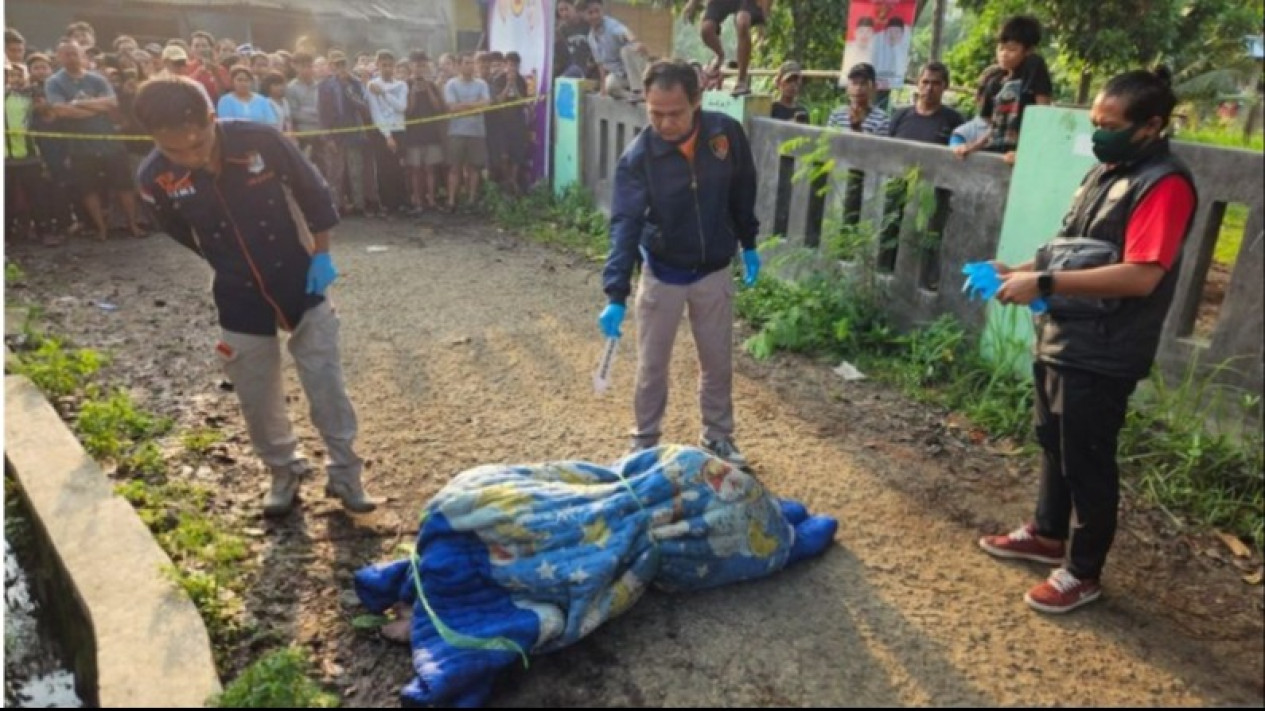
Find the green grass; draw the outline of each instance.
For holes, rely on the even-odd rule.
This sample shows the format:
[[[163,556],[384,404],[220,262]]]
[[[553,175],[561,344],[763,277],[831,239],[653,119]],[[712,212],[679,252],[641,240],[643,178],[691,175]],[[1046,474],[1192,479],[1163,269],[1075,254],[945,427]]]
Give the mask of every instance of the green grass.
[[[42,338],[35,336],[38,344],[34,350],[20,353],[17,373],[26,376],[51,399],[57,399],[71,394],[85,387],[91,377],[97,373],[107,360],[102,355],[91,349],[69,349],[58,338]],[[35,335],[32,327],[29,323],[26,329],[30,335]]]
[[[172,424],[169,419],[153,416],[137,408],[126,391],[118,390],[104,398],[90,397],[81,408],[76,421],[76,430],[86,450],[95,458],[116,461],[126,455],[131,455],[148,441],[167,432]],[[142,455],[149,458],[153,455]]]
[[[1253,151],[1259,153],[1265,150],[1265,134],[1259,131],[1255,132],[1245,140],[1241,129],[1236,127],[1202,126],[1198,128],[1181,129],[1174,133],[1173,140],[1180,142],[1202,144]]]
[[[18,284],[24,282],[26,277],[24,272],[16,262],[5,261],[5,286]]]
[[[96,459],[117,464],[116,476],[121,478],[114,491],[132,505],[174,564],[164,573],[189,595],[205,621],[221,670],[236,664],[235,647],[246,631],[241,624],[242,598],[248,579],[249,546],[234,523],[211,511],[212,492],[204,486],[168,478],[168,464],[158,440],[171,430],[172,421],[140,409],[124,389],[108,390],[95,380],[105,358],[93,350],[71,350],[59,339],[40,335],[32,320],[25,327],[38,347],[19,353],[19,371],[29,376],[49,397],[76,396],[79,408],[72,424],[86,451]],[[203,454],[221,439],[213,430],[193,430],[183,434],[180,442],[194,454]]]
[[[227,708],[334,708],[340,704],[337,695],[325,691],[311,678],[312,666],[306,652],[295,647],[288,647],[270,652],[255,662],[224,689],[223,693],[211,701],[212,706]]]
[[[1224,265],[1232,265],[1236,262],[1246,230],[1246,225],[1249,213],[1248,206],[1241,203],[1228,203],[1226,207],[1214,252],[1214,261]]]
[[[500,191],[495,184],[487,183],[482,201],[485,208],[498,223],[535,241],[580,253],[594,261],[602,259],[608,251],[607,218],[596,206],[588,192],[578,186],[571,186],[561,196],[555,195],[548,184],[540,183],[522,198],[515,198]]]
[[[200,428],[184,432],[181,436],[181,443],[184,449],[195,456],[204,456],[210,452],[213,447],[223,441],[223,434],[217,430],[206,428]]]

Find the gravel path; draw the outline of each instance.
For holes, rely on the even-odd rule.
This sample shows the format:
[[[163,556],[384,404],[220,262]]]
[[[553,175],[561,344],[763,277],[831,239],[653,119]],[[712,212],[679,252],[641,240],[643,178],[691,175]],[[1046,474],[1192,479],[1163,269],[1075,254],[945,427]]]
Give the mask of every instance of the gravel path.
[[[842,520],[837,545],[823,557],[767,580],[689,596],[650,595],[625,616],[569,650],[543,658],[505,680],[492,702],[498,706],[731,705],[1262,705],[1263,698],[1262,588],[1246,586],[1210,537],[1170,531],[1163,516],[1126,506],[1102,602],[1062,619],[1039,616],[1025,608],[1021,594],[1047,572],[1036,565],[996,563],[977,550],[976,537],[1024,520],[1036,491],[1028,461],[971,445],[966,426],[877,384],[845,384],[824,364],[789,356],[758,363],[742,355],[735,380],[739,441],[770,488]],[[115,355],[108,372],[153,409],[175,416],[182,427],[214,425],[229,437],[213,462],[182,473],[215,486],[217,507],[244,520],[263,565],[245,604],[261,630],[240,655],[294,639],[308,646],[347,705],[396,705],[396,692],[409,676],[408,653],[348,625],[358,610],[348,597],[350,574],[360,565],[393,557],[396,545],[410,540],[419,507],[453,474],[476,464],[580,457],[609,462],[622,452],[631,420],[632,349],[623,345],[608,396],[593,396],[590,379],[601,345],[594,322],[601,300],[597,264],[528,243],[475,220],[452,218],[423,224],[354,220],[336,232],[334,254],[342,275],[333,293],[343,324],[344,364],[361,421],[360,450],[372,461],[366,482],[391,502],[379,513],[351,520],[322,498],[314,481],[302,511],[275,525],[257,518],[265,481],[250,457],[233,395],[222,390],[211,352],[217,338],[205,267],[170,240],[78,242],[61,252],[21,246],[9,250],[29,275],[30,286],[14,295],[43,305],[52,330]],[[693,345],[685,328],[678,343],[665,440],[693,442],[698,436]],[[292,411],[309,453],[319,449],[291,368]]]

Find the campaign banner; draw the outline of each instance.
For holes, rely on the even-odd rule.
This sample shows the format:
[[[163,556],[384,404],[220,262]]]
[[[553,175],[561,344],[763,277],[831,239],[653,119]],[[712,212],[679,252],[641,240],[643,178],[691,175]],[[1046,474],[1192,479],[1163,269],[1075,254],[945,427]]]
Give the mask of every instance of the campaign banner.
[[[503,52],[515,51],[523,58],[520,71],[526,81],[528,97],[546,97],[552,89],[552,41],[555,19],[554,0],[495,0],[488,19],[489,50]],[[535,139],[531,154],[533,163],[533,180],[546,178],[549,164],[548,151],[550,143],[550,101],[543,100],[525,109],[516,109],[530,113],[530,126]]]
[[[847,86],[847,73],[857,64],[868,63],[875,68],[879,90],[895,89],[903,85],[907,71],[913,27],[917,14],[917,0],[852,0],[845,30],[845,47],[839,86]]]

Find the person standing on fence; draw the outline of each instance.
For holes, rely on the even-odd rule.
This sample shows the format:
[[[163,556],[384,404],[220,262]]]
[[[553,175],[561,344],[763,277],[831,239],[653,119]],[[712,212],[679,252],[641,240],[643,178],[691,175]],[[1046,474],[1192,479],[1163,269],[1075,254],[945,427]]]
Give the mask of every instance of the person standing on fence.
[[[1198,200],[1190,171],[1171,151],[1165,134],[1176,100],[1167,68],[1154,71],[1131,71],[1112,78],[1097,97],[1091,111],[1093,150],[1100,163],[1088,173],[1074,197],[1058,237],[1038,250],[1035,260],[1013,268],[996,264],[1004,282],[996,297],[1006,304],[1028,304],[1039,296],[1046,300],[1049,312],[1037,317],[1034,368],[1036,434],[1043,451],[1040,487],[1034,520],[1009,534],[980,538],[979,545],[991,555],[1060,565],[1046,581],[1028,591],[1024,600],[1037,611],[1064,613],[1099,598],[1101,573],[1116,532],[1119,495],[1117,442],[1136,383],[1149,374],[1178,281],[1183,243],[1190,230]]]
[[[340,221],[328,185],[295,144],[269,125],[243,121],[218,121],[200,86],[182,77],[149,81],[141,87],[134,105],[137,120],[157,145],[138,171],[141,196],[152,206],[166,233],[207,261],[215,272],[213,291],[223,335],[215,350],[238,396],[254,449],[271,471],[271,485],[264,504],[264,515],[277,516],[289,512],[310,466],[297,452],[297,444],[286,409],[278,328],[289,333],[288,346],[310,405],[311,417],[328,450],[326,495],[340,499],[344,508],[353,512],[371,512],[378,503],[364,492],[361,480],[362,462],[352,446],[357,433],[357,416],[346,392],[339,352],[339,322],[326,292],[338,275],[329,253],[331,229]]]
[[[721,27],[729,16],[734,16],[734,27],[737,38],[737,65],[738,73],[732,95],[739,96],[750,94],[750,86],[748,72],[752,50],[752,30],[759,27],[762,33],[771,9],[771,0],[707,0],[700,35],[704,43],[716,55],[706,69],[709,87],[720,89],[721,82],[721,70],[725,62],[725,56],[721,35]],[[682,12],[688,22],[693,23],[703,0],[689,0]]]
[[[755,284],[761,261],[755,248],[759,225],[755,212],[757,177],[750,145],[741,124],[726,115],[701,110],[701,89],[695,69],[683,61],[658,61],[647,70],[643,81],[650,127],[638,135],[620,159],[615,174],[610,229],[612,246],[603,271],[603,287],[609,302],[599,317],[600,330],[607,338],[620,337],[634,265],[643,260],[636,304],[638,362],[634,405],[636,425],[632,446],[634,450],[658,445],[667,402],[671,354],[681,319],[687,308],[700,364],[699,398],[703,424],[702,446],[741,468],[748,463],[733,442],[732,383],[733,282],[729,267],[740,246],[748,285]]]

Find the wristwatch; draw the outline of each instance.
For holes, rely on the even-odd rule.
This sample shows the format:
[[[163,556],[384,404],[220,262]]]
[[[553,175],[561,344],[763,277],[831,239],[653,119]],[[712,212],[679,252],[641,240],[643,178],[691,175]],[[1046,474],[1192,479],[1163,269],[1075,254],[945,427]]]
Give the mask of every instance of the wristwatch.
[[[1048,271],[1044,271],[1039,274],[1037,282],[1038,289],[1041,297],[1046,298],[1050,297],[1053,293],[1054,289],[1054,276],[1052,272]]]

